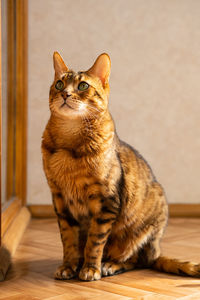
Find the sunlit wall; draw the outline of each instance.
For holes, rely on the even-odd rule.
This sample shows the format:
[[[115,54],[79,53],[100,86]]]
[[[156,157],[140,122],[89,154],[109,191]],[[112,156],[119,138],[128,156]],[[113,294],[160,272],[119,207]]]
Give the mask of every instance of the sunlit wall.
[[[74,0],[29,0],[29,117],[28,140],[28,204],[51,204],[51,197],[42,168],[41,153],[40,147],[42,132],[49,117],[48,102],[49,87],[53,79],[52,55],[55,50],[59,51],[64,58],[67,64],[75,70],[83,70],[90,67],[98,54],[105,52],[109,53],[112,63],[110,109],[114,118],[119,136],[140,151],[150,164],[156,175],[157,179],[161,182],[165,189],[170,203],[200,203],[200,197],[200,45],[200,0],[175,0],[171,1],[161,0]]]

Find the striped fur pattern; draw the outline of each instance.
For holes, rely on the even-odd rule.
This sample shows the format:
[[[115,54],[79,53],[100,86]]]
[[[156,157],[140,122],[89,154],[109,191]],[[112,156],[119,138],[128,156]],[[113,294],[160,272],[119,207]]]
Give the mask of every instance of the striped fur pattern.
[[[43,164],[48,183],[51,190],[54,207],[57,215],[63,246],[63,264],[56,270],[55,279],[68,279],[78,276],[82,280],[97,280],[104,276],[112,275],[139,267],[151,267],[161,271],[175,273],[181,275],[200,276],[200,265],[195,265],[191,263],[183,263],[160,256],[160,240],[167,222],[168,214],[168,209],[163,189],[154,176],[151,169],[147,163],[137,151],[127,144],[121,141],[117,136],[114,123],[108,109],[110,62],[109,56],[105,53],[99,56],[92,67],[88,71],[75,73],[67,67],[59,54],[55,51],[54,56],[55,79],[50,89],[49,103],[51,115],[43,135],[42,144]]]

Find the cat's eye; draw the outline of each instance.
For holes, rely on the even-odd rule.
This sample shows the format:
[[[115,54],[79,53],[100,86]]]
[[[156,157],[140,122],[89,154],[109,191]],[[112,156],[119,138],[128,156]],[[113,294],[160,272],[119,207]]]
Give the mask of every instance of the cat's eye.
[[[55,88],[58,90],[63,90],[64,86],[64,83],[60,80],[59,79],[56,83]]]
[[[80,82],[78,86],[78,90],[83,91],[87,90],[89,88],[89,84],[83,81],[81,82]]]

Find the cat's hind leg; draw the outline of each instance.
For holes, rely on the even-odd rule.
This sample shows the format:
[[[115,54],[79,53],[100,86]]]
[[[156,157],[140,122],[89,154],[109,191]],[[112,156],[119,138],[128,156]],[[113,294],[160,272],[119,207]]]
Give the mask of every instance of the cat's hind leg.
[[[105,276],[110,276],[122,273],[126,271],[131,270],[135,268],[135,264],[131,259],[125,262],[119,263],[112,261],[103,262],[102,265],[102,275]]]
[[[160,255],[160,239],[156,238],[149,241],[139,250],[138,257],[138,261],[137,266],[140,268],[147,268],[151,267],[151,266]]]
[[[149,242],[141,248],[138,252],[138,254],[135,254],[125,262],[118,262],[115,260],[111,259],[102,263],[102,275],[105,276],[110,276],[118,274],[138,268],[143,268],[150,267],[153,263],[159,256],[160,255],[160,251],[159,240],[155,240],[150,242]]]

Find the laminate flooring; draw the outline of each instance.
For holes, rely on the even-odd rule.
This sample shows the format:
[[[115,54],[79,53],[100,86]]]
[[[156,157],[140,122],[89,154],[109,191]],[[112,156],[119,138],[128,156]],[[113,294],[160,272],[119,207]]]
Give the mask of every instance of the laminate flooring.
[[[200,300],[200,279],[185,277],[162,273],[148,269],[131,271],[121,274],[109,277],[105,277],[98,281],[90,282],[82,282],[76,279],[65,281],[54,280],[53,275],[56,268],[62,262],[62,248],[56,219],[32,219],[24,235],[13,259],[13,263],[9,270],[5,281],[0,283],[0,299],[23,300],[43,299],[54,300],[68,299],[72,300],[85,299],[106,299],[110,300],[119,299],[142,299],[146,300],[167,299],[193,299]],[[162,254],[175,258],[200,262],[200,219],[183,219],[178,218],[170,220],[161,244],[162,250]]]

